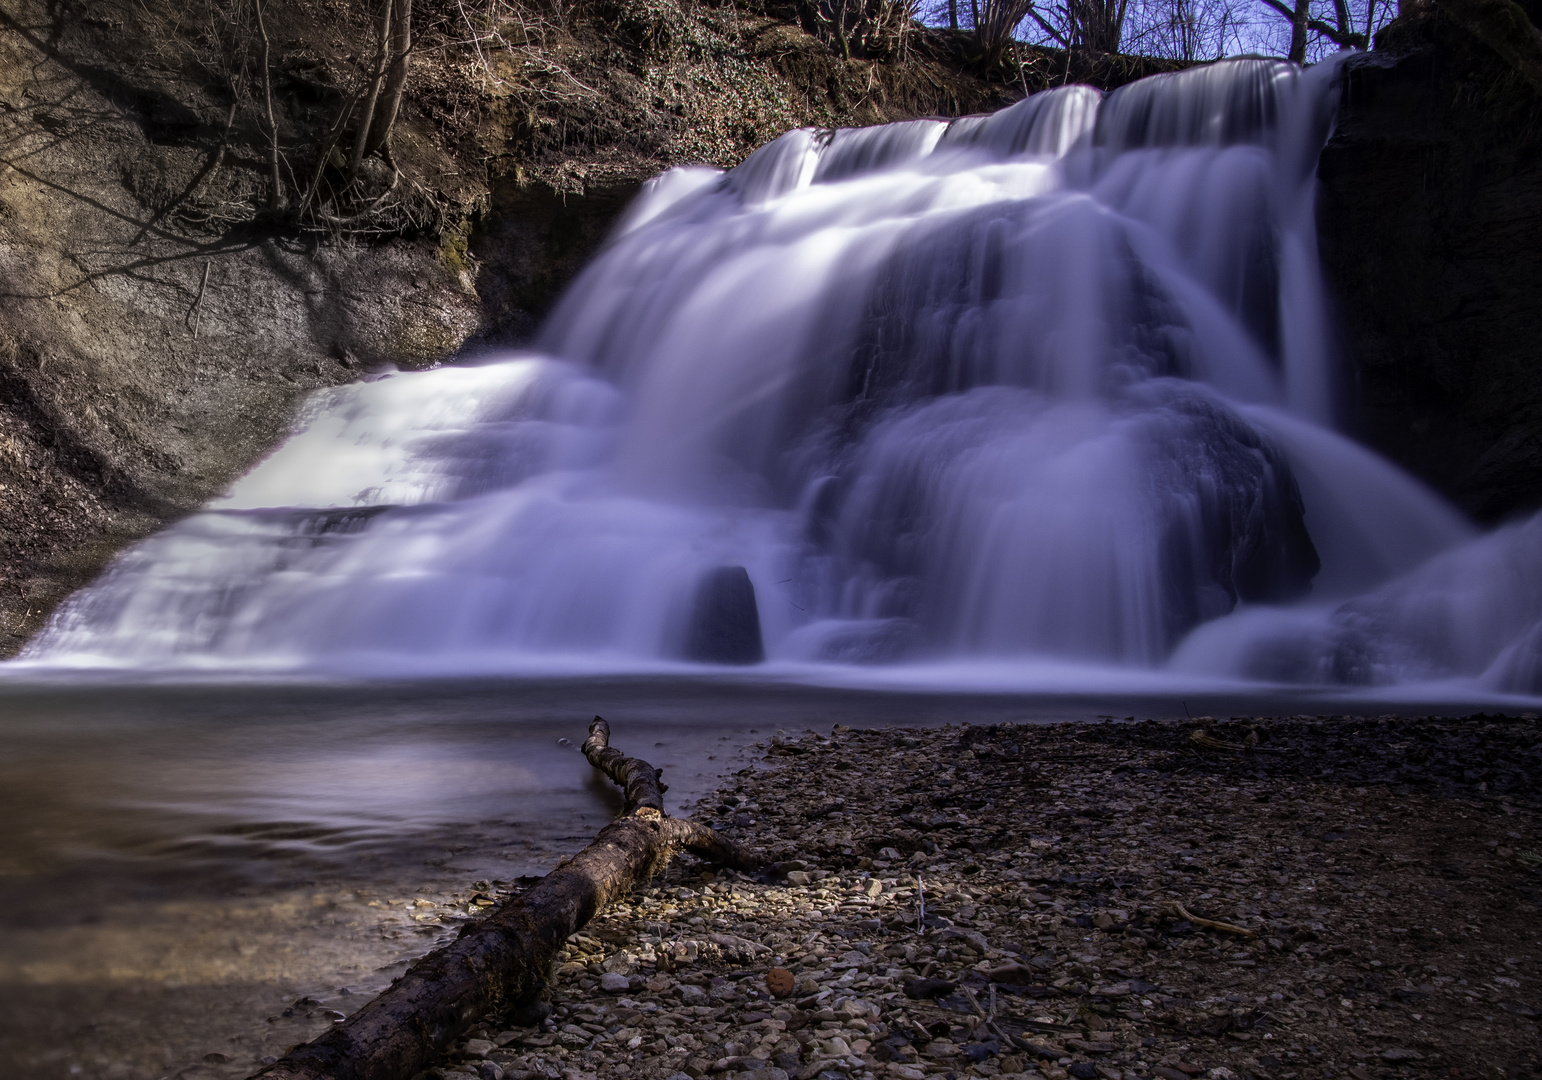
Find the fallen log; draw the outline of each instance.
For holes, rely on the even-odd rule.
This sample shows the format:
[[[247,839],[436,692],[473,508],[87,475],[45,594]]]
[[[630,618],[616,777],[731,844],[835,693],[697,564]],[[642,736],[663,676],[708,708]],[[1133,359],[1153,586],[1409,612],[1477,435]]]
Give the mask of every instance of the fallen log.
[[[292,1049],[284,1058],[255,1074],[254,1080],[405,1080],[432,1064],[460,1036],[489,1012],[507,1012],[536,1000],[546,992],[558,954],[567,939],[607,905],[657,873],[682,849],[723,867],[752,870],[757,863],[746,851],[697,822],[665,816],[660,771],[609,746],[609,725],[597,715],[581,749],[590,762],[624,790],[624,815],[603,829],[589,845],[522,894],[504,902],[487,917],[464,928],[457,940],[425,956],[376,998],[322,1036]]]

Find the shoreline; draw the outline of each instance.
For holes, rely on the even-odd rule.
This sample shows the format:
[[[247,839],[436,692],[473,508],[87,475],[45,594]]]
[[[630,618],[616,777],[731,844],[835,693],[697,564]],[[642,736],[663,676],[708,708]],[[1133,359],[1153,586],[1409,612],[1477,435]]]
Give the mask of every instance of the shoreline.
[[[571,940],[552,995],[553,1014],[534,1027],[492,1016],[423,1080],[639,1077],[815,1080],[987,1076],[1090,1080],[1163,1080],[1441,1075],[1526,1077],[1538,1072],[1541,956],[1536,929],[1542,886],[1542,732],[1527,718],[1305,718],[965,726],[785,734],[756,745],[766,756],[697,804],[698,815],[763,853],[777,868],[756,880],[678,860],[661,880],[599,916]]]

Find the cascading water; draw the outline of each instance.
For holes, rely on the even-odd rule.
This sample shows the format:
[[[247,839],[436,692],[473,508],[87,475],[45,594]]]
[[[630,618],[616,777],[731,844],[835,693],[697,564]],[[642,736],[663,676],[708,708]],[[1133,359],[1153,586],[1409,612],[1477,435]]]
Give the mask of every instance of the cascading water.
[[[326,391],[311,399],[288,442],[207,510],[126,552],[104,578],[69,601],[24,657],[32,663],[310,667],[445,672],[689,662],[810,664],[1062,660],[1289,681],[1384,683],[1482,675],[1496,689],[1542,692],[1542,565],[1532,523],[1477,540],[1459,515],[1394,468],[1334,432],[1338,375],[1315,252],[1313,168],[1332,119],[1337,68],[1239,59],[1145,80],[1106,96],[1083,86],[1041,93],[991,116],[784,135],[731,171],[679,168],[650,181],[605,250],[565,295],[533,351]]]

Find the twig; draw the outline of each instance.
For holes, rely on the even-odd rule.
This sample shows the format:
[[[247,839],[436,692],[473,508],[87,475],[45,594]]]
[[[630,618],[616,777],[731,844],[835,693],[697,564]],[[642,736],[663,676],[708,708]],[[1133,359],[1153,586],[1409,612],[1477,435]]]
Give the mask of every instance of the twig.
[[[205,293],[210,273],[211,261],[205,259],[200,287],[192,309],[194,316],[192,331],[192,337],[197,340],[201,318],[201,303]]]
[[[1182,918],[1194,925],[1241,936],[1251,939],[1258,936],[1256,931],[1232,924],[1198,917],[1189,912],[1181,903],[1174,901],[1169,906]]]
[[[1279,753],[1284,752],[1282,748],[1264,747],[1257,745],[1257,732],[1250,732],[1242,744],[1232,743],[1209,736],[1199,729],[1193,729],[1188,740],[1196,745],[1210,749],[1222,750],[1242,753],[1251,752]]]
[[[973,989],[967,986],[960,986],[960,987],[976,1014],[983,1019],[989,1021],[989,1017],[981,1006]]]

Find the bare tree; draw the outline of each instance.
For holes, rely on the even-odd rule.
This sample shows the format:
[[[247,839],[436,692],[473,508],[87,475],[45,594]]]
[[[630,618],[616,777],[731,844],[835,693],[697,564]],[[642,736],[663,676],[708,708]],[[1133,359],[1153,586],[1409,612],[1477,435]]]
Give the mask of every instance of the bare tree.
[[[844,59],[848,60],[857,53],[873,56],[884,56],[904,53],[909,32],[918,15],[918,0],[805,0],[804,11],[808,20],[819,34],[837,45]],[[956,22],[956,0],[950,0],[950,10]]]
[[[1073,43],[1095,52],[1114,53],[1119,52],[1130,0],[1068,0],[1067,6],[1073,31]]]
[[[1027,42],[1062,48],[1131,52],[1196,61],[1240,54],[1276,53],[1307,63],[1334,49],[1362,47],[1397,13],[1393,0],[1314,0],[1263,0],[1086,0],[1039,0],[1022,8],[1023,16],[1010,35]],[[935,0],[933,21],[940,23],[944,15],[943,0]],[[987,19],[982,8],[979,21]]]
[[[978,6],[978,0],[974,0],[974,29],[977,42],[987,62],[992,63],[999,61],[1014,38],[1016,30],[1025,18],[1036,13],[1034,9],[1034,0],[985,0],[983,9]]]
[[[412,0],[381,0],[382,4],[388,3],[392,6],[391,23],[391,54],[385,80],[383,106],[372,124],[366,152],[385,150],[388,146],[390,135],[396,120],[407,81],[412,49]]]
[[[411,0],[377,0],[379,5],[376,20],[376,52],[369,84],[358,120],[349,171],[350,176],[357,175],[363,159],[367,154],[385,149],[398,111],[407,76],[411,45]]]
[[[1042,11],[1033,3],[1023,3],[1014,28],[1027,17],[1047,36],[1050,42],[1064,48],[1088,50],[1116,54],[1120,48],[1129,11],[1130,0],[1062,0],[1046,11]]]
[[[1144,0],[1133,5],[1126,22],[1124,45],[1125,49],[1143,54],[1195,61],[1221,58],[1236,44],[1238,27],[1243,21],[1238,10],[1240,0]]]
[[[1298,63],[1306,63],[1309,40],[1309,31],[1313,31],[1342,48],[1365,48],[1368,36],[1353,32],[1347,4],[1342,0],[1334,0],[1336,26],[1310,16],[1310,0],[1296,0],[1293,8],[1278,0],[1261,0],[1264,4],[1290,21],[1291,33],[1287,58]]]

